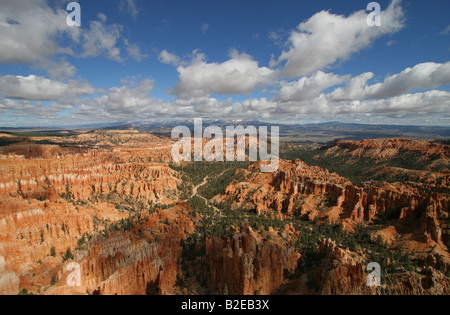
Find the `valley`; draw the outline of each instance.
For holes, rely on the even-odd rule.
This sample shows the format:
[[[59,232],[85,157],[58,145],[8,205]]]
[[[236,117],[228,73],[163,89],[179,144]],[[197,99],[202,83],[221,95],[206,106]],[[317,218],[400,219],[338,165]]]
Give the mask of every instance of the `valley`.
[[[87,295],[204,295],[397,294],[450,294],[449,165],[449,145],[441,142],[400,138],[387,138],[368,140],[337,140],[324,145],[314,145],[283,142],[280,148],[281,160],[278,172],[261,173],[261,162],[172,162],[171,155],[172,139],[132,129],[100,130],[29,136],[3,135],[0,156],[0,294],[64,295],[68,294]],[[366,266],[371,262],[379,263],[382,271],[382,286],[374,289],[366,286]],[[71,272],[66,267],[72,263],[80,265],[80,287],[68,285]]]

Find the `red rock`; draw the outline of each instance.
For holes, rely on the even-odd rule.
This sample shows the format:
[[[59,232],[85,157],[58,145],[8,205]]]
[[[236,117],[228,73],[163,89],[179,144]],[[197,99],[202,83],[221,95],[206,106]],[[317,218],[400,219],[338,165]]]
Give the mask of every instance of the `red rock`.
[[[285,270],[292,272],[296,269],[298,260],[301,256],[296,250],[273,242],[263,243],[259,235],[252,231],[248,224],[244,224],[241,228],[240,233],[236,233],[230,238],[223,239],[217,238],[211,238],[206,241],[206,259],[210,267],[210,288],[212,292],[217,292],[222,295],[226,291],[232,295],[263,295],[272,294],[285,282],[284,275]]]

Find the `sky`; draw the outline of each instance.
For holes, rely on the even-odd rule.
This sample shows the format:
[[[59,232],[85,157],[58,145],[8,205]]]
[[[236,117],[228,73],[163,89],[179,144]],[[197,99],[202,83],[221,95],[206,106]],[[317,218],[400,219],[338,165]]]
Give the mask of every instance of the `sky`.
[[[315,123],[335,121],[350,123],[450,126],[450,0],[380,0],[380,27],[367,22],[374,14],[367,9],[370,0],[294,0],[79,0],[82,26],[69,26],[67,22],[69,1],[53,0],[0,0],[0,127],[70,127],[98,123],[161,121],[204,119],[256,120],[273,123]]]

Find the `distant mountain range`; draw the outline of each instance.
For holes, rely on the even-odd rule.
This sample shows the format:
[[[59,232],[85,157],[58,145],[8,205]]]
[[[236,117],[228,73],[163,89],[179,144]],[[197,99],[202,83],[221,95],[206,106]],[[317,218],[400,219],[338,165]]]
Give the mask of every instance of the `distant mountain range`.
[[[255,121],[215,120],[203,120],[203,127],[213,126],[218,126],[223,128],[227,126],[280,126],[280,137],[285,141],[306,144],[304,143],[320,144],[327,143],[336,139],[349,140],[375,139],[382,138],[407,138],[419,140],[423,140],[446,139],[450,138],[450,127],[436,126],[386,125],[379,125],[348,123],[333,122],[310,124],[278,124]],[[170,137],[172,129],[180,125],[185,126],[193,130],[195,125],[193,120],[186,121],[150,122],[121,122],[113,124],[94,124],[65,129],[56,127],[38,128],[0,128],[0,131],[16,134],[32,133],[37,134],[51,131],[53,133],[72,132],[76,130],[99,129],[111,129],[115,130],[132,129],[136,129],[143,132],[152,133],[157,135]]]
[[[243,126],[280,126],[280,137],[285,141],[301,143],[327,143],[336,139],[349,140],[356,140],[386,138],[407,138],[419,140],[426,140],[445,139],[450,138],[450,127],[428,126],[377,125],[348,123],[334,122],[311,124],[277,124],[254,121],[211,121],[205,120],[202,127],[207,127],[213,125],[221,127],[242,125]],[[171,132],[174,127],[182,125],[187,127],[193,130],[194,125],[192,121],[187,121],[183,123],[179,122],[133,123],[134,124],[122,124],[110,127],[113,129],[125,129],[134,128],[143,131],[170,137]]]

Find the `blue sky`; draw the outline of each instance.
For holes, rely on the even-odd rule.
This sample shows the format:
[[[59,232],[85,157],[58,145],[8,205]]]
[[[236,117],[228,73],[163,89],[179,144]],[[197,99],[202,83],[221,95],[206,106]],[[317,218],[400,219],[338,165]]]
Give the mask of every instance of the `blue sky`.
[[[333,1],[279,1],[191,0],[187,1],[101,0],[80,0],[82,27],[69,27],[66,22],[68,1],[54,0],[5,0],[0,3],[0,126],[8,127],[31,126],[71,126],[91,123],[204,118],[219,119],[257,119],[262,121],[300,123],[335,121],[379,124],[450,125],[450,2],[443,0],[422,1],[416,0],[377,1],[381,7],[381,27],[367,25],[367,6],[370,1],[353,0]]]

